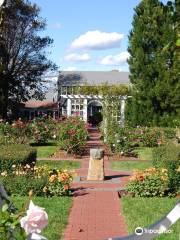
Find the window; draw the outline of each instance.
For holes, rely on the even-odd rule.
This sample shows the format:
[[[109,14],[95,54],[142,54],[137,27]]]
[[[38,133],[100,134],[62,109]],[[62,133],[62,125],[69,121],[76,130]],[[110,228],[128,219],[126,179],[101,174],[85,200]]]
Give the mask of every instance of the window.
[[[71,101],[71,115],[83,116],[83,99],[74,99],[72,100]]]

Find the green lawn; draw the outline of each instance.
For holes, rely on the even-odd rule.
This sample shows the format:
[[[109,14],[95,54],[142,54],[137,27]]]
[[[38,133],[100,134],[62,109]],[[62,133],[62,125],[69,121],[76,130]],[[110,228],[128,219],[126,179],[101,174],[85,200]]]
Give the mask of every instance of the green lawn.
[[[153,148],[145,147],[141,147],[143,148],[138,148],[133,151],[137,153],[140,160],[145,160],[152,161],[153,160],[152,151]]]
[[[62,235],[63,231],[67,225],[67,221],[70,209],[72,205],[72,198],[70,197],[56,197],[48,198],[38,197],[34,197],[33,200],[34,203],[39,206],[45,208],[46,212],[48,213],[49,221],[48,227],[42,232],[42,235],[48,238],[48,240],[59,240]],[[20,209],[27,199],[26,197],[13,197],[13,201],[14,205]]]
[[[129,233],[134,233],[135,228],[138,227],[147,227],[155,222],[160,219],[172,209],[177,201],[177,199],[171,198],[137,198],[124,197],[122,200],[123,213],[125,217],[128,228]],[[154,239],[163,240],[178,240],[180,235],[180,219],[176,224],[172,226],[172,233],[168,234],[164,234]]]
[[[42,158],[49,157],[55,153],[58,149],[58,146],[53,146],[53,145],[51,146],[38,146],[34,147],[37,149],[37,158]]]
[[[149,160],[149,162],[131,161],[122,161],[120,162],[112,162],[111,164],[111,168],[114,170],[118,170],[131,171],[135,169],[142,170],[148,168],[152,166],[152,164]]]
[[[47,165],[51,168],[67,169],[68,170],[79,168],[80,168],[80,162],[76,161],[59,160],[56,161],[52,160],[38,160],[36,164],[36,165],[40,166],[41,165]]]

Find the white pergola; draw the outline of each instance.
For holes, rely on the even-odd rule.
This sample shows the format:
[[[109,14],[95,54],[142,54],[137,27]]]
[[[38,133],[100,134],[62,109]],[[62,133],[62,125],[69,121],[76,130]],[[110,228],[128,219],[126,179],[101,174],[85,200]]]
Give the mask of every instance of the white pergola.
[[[88,105],[93,101],[99,101],[103,107],[102,103],[103,97],[98,95],[84,95],[76,94],[78,95],[70,94],[71,95],[65,94],[67,95],[61,95],[61,99],[62,98],[67,100],[67,116],[71,116],[72,108],[72,101],[77,99],[82,100],[83,100],[83,115],[82,117],[85,122],[87,122],[88,118]],[[125,102],[127,98],[126,96],[122,96],[119,98],[120,104],[120,110],[119,114],[121,117],[121,124],[123,124],[125,119]]]

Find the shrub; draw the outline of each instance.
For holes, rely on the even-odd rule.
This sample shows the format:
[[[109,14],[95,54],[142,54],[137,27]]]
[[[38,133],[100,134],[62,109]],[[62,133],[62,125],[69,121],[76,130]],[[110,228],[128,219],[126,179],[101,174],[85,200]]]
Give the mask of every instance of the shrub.
[[[33,148],[28,145],[3,145],[2,147],[1,145],[0,158],[0,171],[11,171],[13,165],[18,165],[16,166],[29,164],[31,165],[35,163],[36,161],[36,159],[37,151]]]
[[[153,149],[153,165],[156,167],[164,167],[168,169],[169,185],[170,190],[172,193],[176,193],[180,187],[180,174],[178,170],[178,169],[180,165],[180,146],[176,145],[172,143],[167,143],[166,145]]]
[[[30,131],[29,124],[28,122],[24,122],[20,119],[18,119],[11,124],[7,122],[1,121],[0,124],[0,144],[28,144],[30,139]]]
[[[139,127],[139,126],[135,128],[125,127],[124,128],[118,127],[115,128],[107,131],[108,132],[107,143],[110,148],[112,152],[119,152],[123,155],[130,156],[136,156],[134,149],[138,147],[156,147],[164,144],[171,139],[171,140],[176,138],[176,133],[175,129],[169,128],[155,128]]]
[[[69,195],[70,193],[70,184],[73,179],[73,173],[69,172],[65,170],[55,169],[50,169],[48,166],[32,167],[28,164],[24,166],[14,167],[12,172],[1,172],[0,177],[1,175],[1,180],[5,187],[9,195],[13,195],[26,196],[30,190],[32,190],[34,195],[39,196],[56,196]]]
[[[138,197],[136,196],[145,197],[152,197],[157,196],[161,197],[167,195],[168,193],[168,184],[169,180],[168,177],[168,173],[167,169],[162,169],[150,168],[145,170],[140,171],[140,170],[134,172],[133,176],[131,177],[127,187],[128,192],[132,194],[133,196]]]
[[[48,181],[46,185],[43,189],[44,194],[48,196],[56,196],[69,195],[70,193],[70,183],[73,179],[72,173],[65,170],[60,170],[54,169],[50,171],[49,172],[49,176]]]
[[[67,151],[67,153],[79,154],[80,155],[82,154],[85,148],[86,142],[87,136],[88,138],[88,133],[84,121],[82,120],[78,117],[71,117],[63,121],[59,124],[59,127],[58,140],[60,148]]]
[[[114,151],[119,152],[120,152],[124,155],[129,156],[136,156],[136,154],[134,151],[135,148],[140,147],[153,147],[157,146],[162,143],[160,130],[159,130],[155,128],[154,129],[138,127],[136,128],[132,128],[126,127],[124,128],[119,128],[116,134],[115,135],[115,139],[114,137],[115,143],[113,144],[114,148]],[[112,146],[111,149],[112,150],[113,150]]]
[[[9,176],[2,178],[2,181],[8,194],[8,195],[27,196],[30,190],[33,190],[34,195],[41,196],[43,196],[43,188],[45,185],[47,181],[45,177],[39,178],[35,178],[28,176],[23,176],[25,175],[19,176],[9,175]]]
[[[48,143],[48,141],[52,140],[55,136],[56,138],[55,132],[56,134],[56,123],[54,119],[53,118],[44,116],[45,117],[35,118],[30,125],[32,138],[35,144],[40,145]]]

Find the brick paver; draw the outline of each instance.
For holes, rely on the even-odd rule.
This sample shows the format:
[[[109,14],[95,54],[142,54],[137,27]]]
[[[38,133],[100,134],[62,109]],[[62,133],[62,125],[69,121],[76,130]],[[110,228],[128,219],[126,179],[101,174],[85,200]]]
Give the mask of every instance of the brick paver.
[[[101,240],[113,237],[123,236],[127,235],[127,231],[123,215],[122,216],[121,202],[118,196],[117,189],[122,187],[126,184],[130,174],[131,173],[127,172],[113,171],[109,169],[109,165],[108,158],[105,156],[104,162],[105,166],[105,175],[107,180],[100,182],[92,182],[82,181],[74,182],[71,187],[75,189],[73,200],[73,204],[68,221],[68,225],[65,231],[62,240]],[[89,160],[89,149],[93,147],[94,148],[104,147],[103,143],[99,139],[100,136],[98,132],[93,129],[90,133],[90,139],[88,142],[86,155],[83,159],[81,168],[76,171],[78,175],[85,178],[87,176]]]

